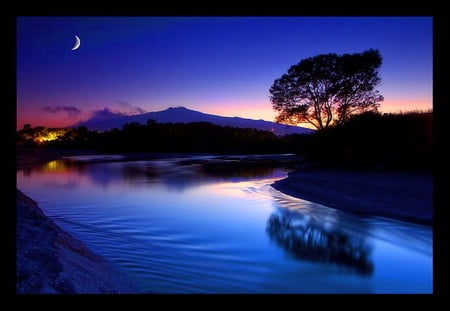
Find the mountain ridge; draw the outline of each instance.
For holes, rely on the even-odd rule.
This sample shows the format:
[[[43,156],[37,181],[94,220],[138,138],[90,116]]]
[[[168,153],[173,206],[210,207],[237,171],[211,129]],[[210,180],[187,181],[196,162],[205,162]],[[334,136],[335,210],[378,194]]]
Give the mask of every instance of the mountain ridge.
[[[228,117],[204,113],[199,111],[192,110],[181,106],[179,107],[170,107],[165,110],[134,115],[118,115],[111,113],[105,117],[93,117],[85,121],[79,122],[74,126],[85,126],[91,130],[97,130],[104,131],[116,128],[121,128],[126,123],[136,122],[142,124],[146,124],[149,118],[159,123],[179,123],[202,122],[207,122],[222,126],[228,126],[242,128],[253,128],[261,130],[270,131],[279,136],[290,134],[303,134],[312,133],[314,130],[302,127],[281,124],[260,119],[260,120],[249,119],[240,117]]]

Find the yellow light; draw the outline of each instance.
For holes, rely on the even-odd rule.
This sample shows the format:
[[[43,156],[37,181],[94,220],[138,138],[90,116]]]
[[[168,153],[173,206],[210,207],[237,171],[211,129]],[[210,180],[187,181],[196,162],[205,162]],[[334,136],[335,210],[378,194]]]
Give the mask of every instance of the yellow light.
[[[47,134],[48,135],[41,138],[45,141],[49,141],[56,140],[58,137],[56,133],[55,132],[51,132]]]
[[[40,134],[40,135],[34,138],[35,142],[41,144],[45,142],[56,140],[61,136],[63,136],[66,132],[66,130],[64,129],[57,129],[59,130],[55,130],[47,132],[45,135]]]
[[[41,171],[45,172],[58,173],[63,173],[67,171],[68,171],[69,168],[66,162],[62,160],[53,160],[46,163],[41,167]]]

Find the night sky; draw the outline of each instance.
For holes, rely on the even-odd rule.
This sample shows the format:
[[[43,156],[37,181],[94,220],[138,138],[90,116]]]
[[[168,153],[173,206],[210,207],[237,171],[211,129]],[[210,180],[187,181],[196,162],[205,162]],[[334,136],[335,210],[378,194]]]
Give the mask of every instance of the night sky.
[[[275,79],[286,73],[289,67],[305,58],[325,53],[358,53],[371,48],[378,49],[384,59],[380,72],[382,83],[378,88],[385,98],[380,107],[381,112],[409,111],[414,109],[427,110],[432,108],[432,17],[206,17],[17,17],[17,129],[28,123],[34,126],[68,126],[89,118],[113,113],[130,114],[163,110],[169,107],[181,106],[207,113],[273,121],[275,116],[269,98],[269,89]],[[76,34],[81,40],[81,46],[73,52]]]

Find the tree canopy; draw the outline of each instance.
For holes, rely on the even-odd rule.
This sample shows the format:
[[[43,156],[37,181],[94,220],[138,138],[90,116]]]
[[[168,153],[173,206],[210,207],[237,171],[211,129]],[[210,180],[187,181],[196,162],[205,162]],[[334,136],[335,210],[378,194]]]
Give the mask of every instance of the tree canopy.
[[[308,123],[318,129],[323,129],[333,125],[345,123],[351,115],[367,111],[377,111],[380,102],[385,99],[375,87],[381,82],[378,71],[382,63],[382,58],[378,50],[370,49],[362,53],[346,54],[340,55],[332,53],[319,55],[301,60],[298,64],[291,66],[286,74],[275,80],[270,89],[270,99],[274,109],[279,112],[275,121],[291,124]]]

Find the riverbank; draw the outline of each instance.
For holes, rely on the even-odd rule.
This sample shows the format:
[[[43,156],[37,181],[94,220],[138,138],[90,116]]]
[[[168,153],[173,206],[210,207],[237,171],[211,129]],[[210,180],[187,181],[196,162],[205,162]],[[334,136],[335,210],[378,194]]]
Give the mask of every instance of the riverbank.
[[[82,243],[63,230],[44,214],[36,202],[18,190],[16,190],[16,211],[17,217],[16,240],[16,293],[21,294],[100,294],[137,293],[136,289],[121,273],[114,269],[112,265],[100,256],[96,254]]]
[[[428,225],[433,225],[433,174],[419,173],[372,171],[349,171],[333,169],[311,169],[300,169],[290,173],[286,179],[276,181],[272,186],[276,189],[287,194],[310,201],[334,208],[371,216],[379,216]]]

